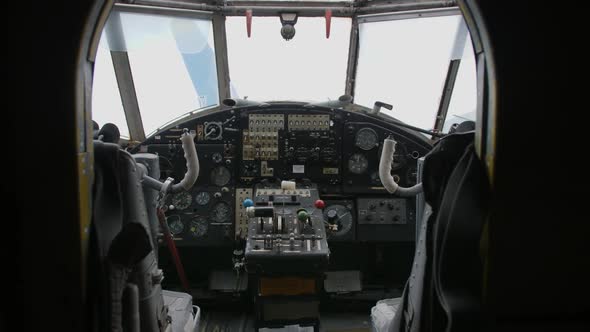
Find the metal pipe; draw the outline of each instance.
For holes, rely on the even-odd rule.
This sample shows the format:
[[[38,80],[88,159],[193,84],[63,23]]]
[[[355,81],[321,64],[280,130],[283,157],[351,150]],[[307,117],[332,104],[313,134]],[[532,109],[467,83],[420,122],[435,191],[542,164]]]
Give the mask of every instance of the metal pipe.
[[[352,17],[351,28],[349,48],[349,55],[347,65],[347,69],[345,90],[345,94],[349,95],[354,97],[354,92],[356,77],[356,71],[358,63],[359,43],[359,23],[357,17]]]
[[[154,190],[159,192],[162,188],[163,184],[158,180],[151,177],[145,173],[142,178],[141,181],[142,185],[146,187]]]
[[[134,4],[171,8],[214,12],[221,13],[227,16],[240,16],[245,15],[246,10],[252,9],[254,16],[276,16],[281,12],[290,11],[306,17],[325,16],[325,9],[331,9],[333,17],[350,17],[356,14],[367,14],[391,12],[449,7],[456,6],[456,0],[451,0],[428,1],[386,4],[373,4],[366,6],[357,6],[352,2],[347,6],[340,2],[335,3],[325,2],[312,2],[298,3],[295,7],[293,2],[260,2],[262,3],[250,2],[246,3],[240,2],[228,2],[223,5],[214,5],[176,0],[136,0]]]
[[[215,56],[217,67],[218,90],[219,100],[220,104],[223,100],[231,97],[230,88],[229,65],[227,50],[226,25],[225,16],[218,14],[214,14],[212,20],[213,34],[214,40]]]
[[[169,3],[164,1],[163,1],[161,5],[157,5],[129,4],[125,4],[117,3],[114,7],[114,11],[124,12],[129,13],[150,14],[155,15],[161,14],[165,14],[176,17],[187,18],[193,18],[210,19],[212,15],[212,11],[207,11],[195,9],[182,8],[178,8],[168,5],[163,5]]]
[[[453,7],[457,5],[456,0],[441,0],[439,1],[426,1],[414,2],[378,5],[374,5],[363,7],[357,8],[356,13],[360,15],[361,14],[367,14],[393,12],[406,11],[426,9],[431,9],[449,7]]]
[[[133,3],[139,5],[144,5],[162,7],[181,9],[193,10],[202,11],[219,11],[220,7],[201,3],[188,2],[171,0],[172,1],[162,0],[138,0]]]

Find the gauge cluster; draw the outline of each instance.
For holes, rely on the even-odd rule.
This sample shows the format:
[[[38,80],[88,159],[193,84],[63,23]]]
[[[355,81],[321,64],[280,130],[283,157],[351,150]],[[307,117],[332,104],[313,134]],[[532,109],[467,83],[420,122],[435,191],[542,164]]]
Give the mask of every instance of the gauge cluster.
[[[426,153],[423,147],[396,131],[378,124],[367,122],[349,122],[346,126],[344,138],[344,145],[350,147],[343,155],[347,165],[343,177],[343,193],[386,193],[378,174],[380,159],[385,138],[392,136],[397,142],[391,169],[394,180],[402,186],[413,186],[416,182],[416,167],[417,159]]]
[[[160,158],[161,181],[171,176],[178,182],[186,172],[184,153],[178,139],[184,127],[195,133],[195,141],[200,167],[199,177],[191,190],[169,196],[166,203],[169,229],[180,246],[207,246],[232,245],[243,220],[241,206],[235,197],[237,192],[249,192],[256,184],[267,181],[293,180],[300,182],[316,184],[321,198],[327,203],[322,213],[329,227],[329,242],[371,241],[375,234],[398,232],[403,227],[411,228],[414,208],[413,199],[406,199],[407,219],[405,224],[384,224],[364,223],[359,226],[357,206],[359,200],[368,197],[391,198],[382,185],[377,172],[384,139],[391,135],[397,142],[392,171],[393,179],[404,187],[417,183],[417,159],[425,155],[431,148],[431,143],[422,135],[399,127],[378,117],[336,109],[322,108],[307,108],[300,104],[278,103],[263,107],[254,106],[198,113],[180,123],[158,133],[136,147],[134,152],[156,153]]]
[[[184,192],[178,193],[169,197],[166,202],[167,209],[166,213],[168,226],[176,241],[180,245],[213,246],[233,243],[233,224],[234,212],[231,204],[234,200],[234,196],[233,192],[223,192],[220,188],[207,186],[208,187],[195,187],[189,192]]]
[[[227,153],[227,144],[213,143],[215,144],[197,144],[196,148],[200,166],[199,175],[195,184],[190,191],[184,191],[168,196],[166,203],[167,209],[166,215],[169,228],[176,241],[179,245],[214,246],[233,243],[234,193],[233,187],[235,180],[236,157]],[[147,146],[147,152],[159,154],[160,158],[161,179],[172,177],[177,181],[181,179],[186,171],[186,163],[181,146],[176,144],[155,144]]]

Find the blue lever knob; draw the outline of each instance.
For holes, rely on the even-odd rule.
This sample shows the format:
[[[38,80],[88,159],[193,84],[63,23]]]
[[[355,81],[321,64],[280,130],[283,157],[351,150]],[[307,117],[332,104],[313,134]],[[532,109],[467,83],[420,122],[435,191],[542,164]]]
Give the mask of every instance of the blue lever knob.
[[[243,206],[247,208],[248,207],[250,207],[254,205],[254,203],[252,199],[248,198],[243,201]]]

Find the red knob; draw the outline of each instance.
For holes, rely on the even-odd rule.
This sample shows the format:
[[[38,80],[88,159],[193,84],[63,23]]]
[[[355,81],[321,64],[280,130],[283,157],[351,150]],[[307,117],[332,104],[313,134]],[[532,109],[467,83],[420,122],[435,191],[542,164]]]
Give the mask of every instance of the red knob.
[[[325,202],[322,200],[316,200],[314,204],[316,208],[320,209],[324,209],[325,207]]]

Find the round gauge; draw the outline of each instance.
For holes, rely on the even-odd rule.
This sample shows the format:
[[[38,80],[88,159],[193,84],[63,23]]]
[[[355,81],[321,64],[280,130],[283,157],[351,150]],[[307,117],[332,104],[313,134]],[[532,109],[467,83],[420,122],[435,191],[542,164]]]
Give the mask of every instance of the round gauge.
[[[222,162],[223,158],[222,154],[218,152],[217,152],[212,155],[212,159],[215,163],[219,163]]]
[[[222,124],[219,122],[205,122],[204,126],[204,130],[205,134],[204,136],[205,140],[221,140],[222,138]]]
[[[167,217],[168,228],[169,226],[170,231],[173,235],[177,235],[183,232],[184,228],[184,225],[178,215],[175,215]]]
[[[228,204],[224,202],[219,202],[214,205],[210,214],[210,219],[211,217],[212,222],[219,223],[230,223],[231,221],[231,210]]]
[[[377,133],[373,129],[366,127],[359,129],[356,135],[355,140],[355,145],[363,150],[367,151],[372,149],[378,145],[378,138]]]
[[[324,218],[332,225],[336,225],[337,229],[334,231],[330,232],[331,237],[336,237],[341,236],[347,234],[351,230],[353,222],[351,213],[349,209],[342,205],[336,204],[327,207],[324,212]]]
[[[199,205],[206,205],[209,203],[210,199],[210,194],[207,192],[200,192],[196,195],[195,200]]]
[[[208,223],[206,218],[201,216],[195,216],[191,221],[189,229],[191,235],[195,237],[201,237],[205,235],[207,233],[208,229]]]
[[[185,191],[181,191],[183,192],[178,193],[173,196],[172,195],[171,201],[172,205],[174,205],[175,209],[182,210],[186,209],[187,208],[191,205],[192,198],[191,194]]]
[[[348,161],[348,168],[351,173],[357,174],[361,174],[365,172],[367,170],[368,166],[368,161],[366,157],[362,154],[358,153],[353,155],[352,155]]]
[[[220,187],[225,185],[228,184],[231,178],[231,174],[230,172],[226,167],[222,166],[218,166],[212,170],[210,177],[213,184]]]

